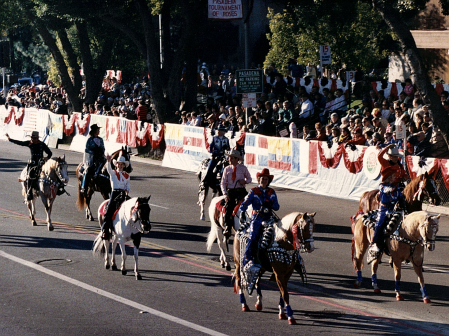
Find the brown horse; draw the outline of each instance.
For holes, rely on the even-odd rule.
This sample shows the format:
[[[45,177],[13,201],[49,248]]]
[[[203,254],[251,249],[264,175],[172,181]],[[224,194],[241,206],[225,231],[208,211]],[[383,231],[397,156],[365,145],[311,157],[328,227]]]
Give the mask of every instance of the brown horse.
[[[366,213],[373,210],[377,210],[379,206],[379,190],[372,190],[363,194],[359,203],[359,211],[355,217],[351,226],[353,234],[352,247],[352,257],[355,269],[357,270],[357,279],[353,285],[357,288],[361,286],[362,278],[363,258],[369,246],[370,240],[374,232],[363,224],[361,214]],[[422,210],[422,204],[425,197],[429,198],[434,205],[439,205],[441,201],[436,188],[435,182],[431,176],[426,171],[426,173],[416,177],[406,186],[403,192],[405,199],[407,212],[410,213]],[[380,293],[377,283],[377,271],[381,256],[372,262],[372,285],[375,293]]]
[[[288,281],[301,258],[299,254],[300,249],[310,253],[315,249],[313,241],[313,233],[315,225],[314,217],[317,213],[303,213],[295,212],[287,215],[280,220],[273,224],[274,228],[274,233],[272,238],[266,249],[259,250],[259,259],[261,260],[262,268],[256,283],[257,299],[255,306],[257,310],[262,310],[262,296],[259,282],[262,274],[266,271],[272,272],[275,278],[281,294],[279,305],[279,319],[288,319],[289,324],[296,324],[292,310],[289,304],[289,294],[287,288]],[[235,274],[235,282],[234,291],[240,295],[240,301],[242,305],[242,311],[249,311],[243,290],[245,281],[241,268],[241,264],[246,244],[241,244],[242,238],[242,233],[238,233],[235,238],[234,245],[234,259],[236,267]],[[284,312],[284,306],[286,310],[286,315]]]
[[[395,277],[395,285],[396,299],[400,301],[404,300],[400,292],[401,267],[401,263],[406,260],[411,260],[420,285],[424,303],[430,303],[425,286],[423,274],[424,247],[431,252],[435,249],[435,238],[439,228],[439,221],[440,215],[436,216],[431,216],[425,211],[418,211],[406,216],[402,224],[399,223],[398,234],[392,234],[387,240],[387,245],[393,262]]]
[[[80,163],[76,170],[76,174],[78,182],[78,188],[77,207],[80,211],[86,209],[86,218],[94,222],[94,218],[91,211],[90,206],[91,199],[95,191],[100,192],[104,200],[109,199],[112,191],[108,171],[107,173],[106,165],[102,168],[101,172],[96,178],[92,177],[88,186],[86,194],[81,193],[81,187],[83,178],[83,174],[80,173],[80,171],[83,167],[83,163]],[[112,161],[114,159],[116,159],[121,156],[124,156],[127,161],[130,162],[129,166],[124,169],[127,173],[132,173],[132,168],[130,160],[130,156],[126,148],[122,146],[120,150],[115,151],[111,156],[111,163],[113,170],[114,168]]]

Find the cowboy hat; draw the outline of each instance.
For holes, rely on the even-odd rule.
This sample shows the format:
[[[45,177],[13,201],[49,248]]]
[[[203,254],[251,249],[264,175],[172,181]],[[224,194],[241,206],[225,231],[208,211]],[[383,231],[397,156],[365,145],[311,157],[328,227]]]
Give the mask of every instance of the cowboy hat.
[[[263,171],[256,174],[256,179],[259,180],[259,178],[265,176],[269,178],[269,180],[270,184],[274,177],[273,175],[270,175],[269,169],[265,168],[262,170]]]
[[[242,157],[240,151],[236,150],[237,149],[233,149],[230,151],[225,153],[225,155],[230,157],[234,157],[240,160],[242,160]]]
[[[400,153],[399,152],[398,148],[394,147],[392,148],[391,148],[387,151],[387,155],[402,157],[403,155]]]
[[[101,128],[101,127],[96,124],[94,124],[90,126],[90,130],[93,131],[95,131]]]
[[[227,132],[228,131],[226,127],[223,125],[219,125],[217,129],[219,131]]]
[[[125,157],[121,156],[118,159],[118,160],[113,159],[113,164],[116,165],[118,164],[116,163],[124,163],[126,168],[127,167],[129,166],[129,161],[126,160]]]
[[[32,138],[39,138],[39,132],[37,131],[32,131],[31,135],[28,135]]]

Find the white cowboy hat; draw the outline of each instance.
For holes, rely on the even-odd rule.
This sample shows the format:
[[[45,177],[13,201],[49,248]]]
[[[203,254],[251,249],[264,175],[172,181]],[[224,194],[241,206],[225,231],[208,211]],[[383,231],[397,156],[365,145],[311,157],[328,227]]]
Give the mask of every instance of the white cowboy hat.
[[[387,152],[388,155],[401,157],[404,156],[400,153],[399,152],[398,148],[394,147],[392,148],[390,148]]]
[[[236,150],[237,149],[233,149],[230,151],[225,153],[226,156],[235,157],[239,159],[240,160],[242,160],[242,157],[240,151]]]
[[[113,159],[113,164],[116,165],[118,164],[116,163],[124,163],[126,168],[127,167],[129,166],[129,161],[128,161],[122,156],[121,155],[118,159],[118,160]]]

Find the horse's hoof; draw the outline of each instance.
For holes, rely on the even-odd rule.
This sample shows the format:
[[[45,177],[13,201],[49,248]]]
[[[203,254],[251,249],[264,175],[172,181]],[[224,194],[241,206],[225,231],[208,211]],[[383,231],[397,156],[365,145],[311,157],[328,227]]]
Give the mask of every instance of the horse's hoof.
[[[358,288],[357,289],[361,287],[361,281],[355,281],[354,284],[354,288]]]
[[[225,268],[225,265],[223,264],[220,265],[222,266],[220,267]]]
[[[37,224],[34,220],[32,223],[32,226],[37,226]]]
[[[256,302],[255,307],[257,311],[262,311],[263,308],[262,304],[257,304]]]
[[[242,305],[242,312],[249,312],[250,310],[247,304],[243,304],[245,305]]]
[[[90,217],[90,221],[95,221],[94,217]]]
[[[51,224],[49,227],[48,225],[48,230],[51,231],[55,230],[54,229],[54,228]]]
[[[107,263],[105,266],[105,269],[109,269],[110,267],[109,263],[108,265]]]
[[[112,268],[110,268],[114,271],[117,271],[118,269],[116,265],[112,265]]]
[[[295,319],[294,318],[290,318],[288,321],[289,325],[297,325],[297,323]]]
[[[379,288],[375,288],[374,291],[374,293],[381,293],[381,290]]]
[[[431,300],[428,298],[423,298],[423,302],[426,303],[431,303]]]
[[[279,314],[279,320],[287,320],[287,317],[285,313],[281,313],[283,314]]]
[[[127,275],[127,271],[125,270],[123,270],[121,271],[122,275]]]
[[[136,280],[142,280],[142,276],[139,274],[136,275]]]
[[[200,218],[200,220],[205,221],[205,217],[203,214]]]
[[[396,298],[397,301],[404,301],[404,297],[401,295],[397,295]]]

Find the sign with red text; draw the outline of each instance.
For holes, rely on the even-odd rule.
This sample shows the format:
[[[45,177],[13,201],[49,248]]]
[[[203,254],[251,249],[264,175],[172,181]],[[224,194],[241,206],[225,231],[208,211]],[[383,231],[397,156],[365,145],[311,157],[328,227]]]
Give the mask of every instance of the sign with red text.
[[[208,19],[227,20],[243,19],[242,4],[241,0],[208,0]]]
[[[330,45],[321,45],[320,48],[320,61],[322,65],[329,64],[331,64],[331,50]]]
[[[355,71],[346,71],[346,78],[348,81],[355,82]]]
[[[257,107],[257,100],[256,93],[245,93],[243,94],[242,95],[242,104],[244,108],[255,107],[253,108]]]

